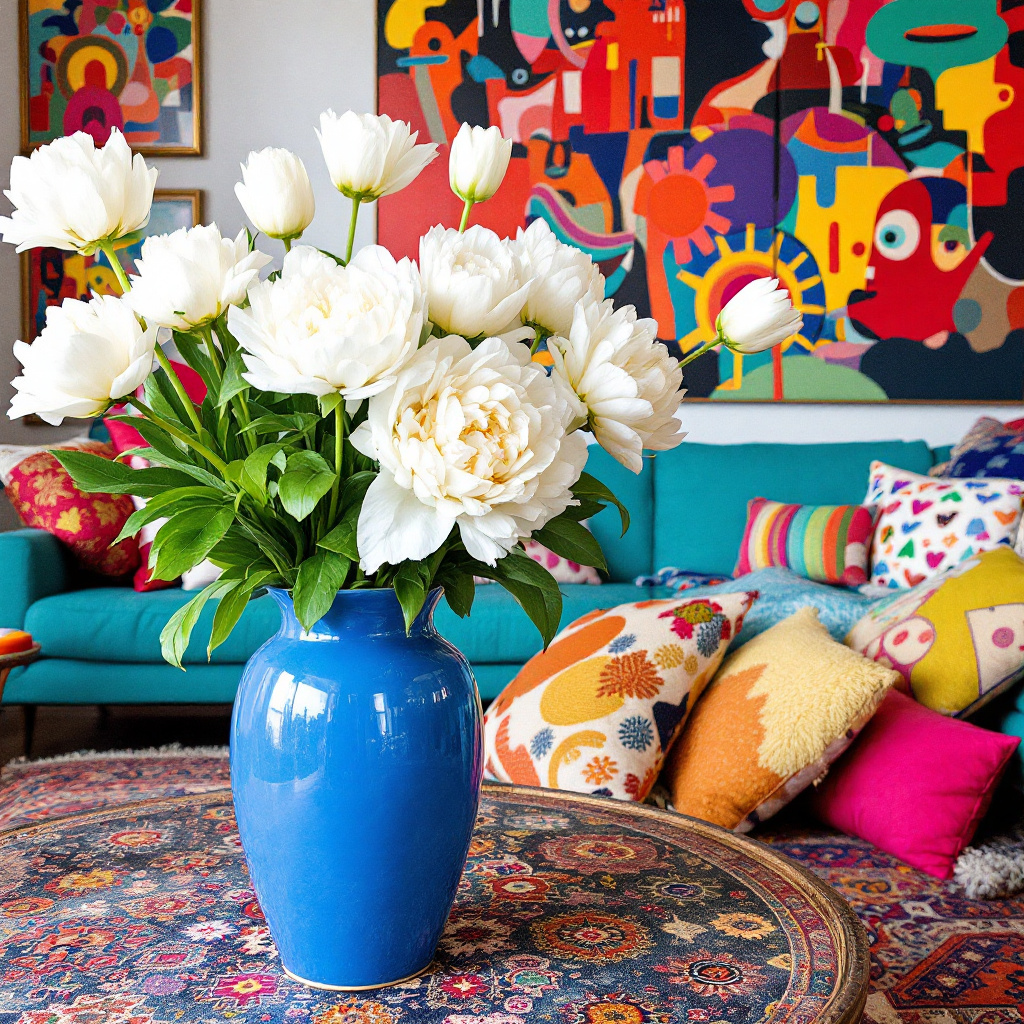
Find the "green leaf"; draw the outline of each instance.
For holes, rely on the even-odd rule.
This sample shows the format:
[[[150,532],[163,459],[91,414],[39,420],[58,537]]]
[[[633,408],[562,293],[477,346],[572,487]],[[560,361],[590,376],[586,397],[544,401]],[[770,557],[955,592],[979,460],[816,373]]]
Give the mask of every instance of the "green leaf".
[[[357,561],[359,557],[357,545],[357,524],[362,503],[351,505],[346,509],[337,525],[317,542],[318,547],[344,555],[353,561]]]
[[[243,460],[236,460],[228,465],[228,479],[254,498],[262,505],[266,504],[268,499],[267,486],[267,477],[271,464],[283,471],[286,465],[285,444],[280,442],[260,446]]]
[[[428,593],[432,574],[429,566],[423,561],[407,561],[400,565],[393,578],[393,586],[402,609],[407,634],[411,628],[413,622],[422,609]]]
[[[144,526],[160,518],[167,517],[191,507],[224,505],[226,498],[224,494],[212,488],[200,486],[188,486],[173,488],[147,500],[146,505],[132,513],[113,544],[118,543],[125,538],[133,536]]]
[[[222,596],[215,614],[207,654],[209,658],[214,650],[226,640],[237,623],[254,592],[277,578],[277,574],[271,570],[258,570],[235,582],[231,589]]]
[[[272,413],[261,415],[251,421],[249,425],[241,429],[241,433],[250,433],[258,435],[271,435],[276,438],[283,433],[296,433],[297,439],[313,433],[322,419],[316,414],[299,412],[285,415]],[[250,412],[254,408],[250,403]]]
[[[153,575],[156,579],[173,580],[202,561],[212,549],[223,537],[234,521],[235,513],[231,506],[217,509],[202,507],[182,512],[169,519],[156,534],[150,554],[150,562],[153,567]]]
[[[605,485],[591,475],[584,472],[572,489],[574,497],[590,499],[601,503],[614,505],[619,510],[623,536],[629,528],[630,517],[628,510]]]
[[[334,470],[321,455],[312,451],[302,450],[293,453],[288,457],[285,470],[279,481],[279,496],[286,511],[300,522],[309,516],[321,498],[330,491],[336,478]]]
[[[236,529],[232,528],[211,550],[207,556],[210,561],[223,568],[229,566],[239,565],[250,566],[259,562],[264,557],[262,549],[253,542],[240,534]]]
[[[607,566],[604,554],[598,541],[586,528],[571,518],[561,515],[549,521],[542,529],[533,532],[533,538],[557,554],[580,564],[590,566],[607,571]]]
[[[549,572],[518,548],[501,559],[492,567],[474,560],[464,563],[473,574],[496,581],[514,597],[537,627],[541,634],[546,648],[557,633],[562,609],[562,597],[556,582]]]
[[[464,572],[453,566],[445,568],[435,579],[435,583],[443,587],[447,602],[452,611],[462,619],[470,614],[475,595],[475,583],[472,573]]]
[[[166,624],[160,634],[161,651],[164,660],[175,667],[182,668],[182,659],[188,647],[191,634],[206,603],[212,598],[228,590],[234,584],[232,580],[220,579],[207,586],[186,604],[177,610]]]
[[[323,396],[318,396],[318,402],[320,411],[322,416],[326,417],[334,413],[337,407],[343,404],[344,400],[342,396],[335,391]]]
[[[144,396],[146,403],[154,412],[178,425],[185,425],[191,422],[183,405],[166,373],[162,368],[158,368],[144,381]]]
[[[300,564],[293,593],[293,599],[296,616],[303,628],[308,631],[325,615],[332,605],[338,590],[342,588],[352,562],[345,556],[329,551],[318,551]]]
[[[193,481],[187,476],[175,470],[155,469],[136,470],[119,462],[89,453],[63,450],[58,450],[51,453],[70,474],[75,484],[80,490],[90,493],[126,494],[150,497],[174,487],[191,485]]]
[[[236,351],[228,358],[215,404],[217,408],[222,408],[235,396],[249,387],[248,382],[241,376],[246,369],[240,350]]]

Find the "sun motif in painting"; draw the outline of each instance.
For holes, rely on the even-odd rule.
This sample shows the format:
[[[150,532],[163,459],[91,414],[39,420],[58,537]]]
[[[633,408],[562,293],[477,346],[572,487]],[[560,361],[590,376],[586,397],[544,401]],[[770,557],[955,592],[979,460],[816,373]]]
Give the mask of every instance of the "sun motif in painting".
[[[542,844],[540,852],[545,859],[561,868],[591,875],[599,872],[630,873],[645,871],[660,864],[660,857],[656,845],[642,837],[634,836],[593,834],[554,839]]]
[[[538,948],[560,959],[577,960],[587,963],[612,963],[641,956],[651,949],[652,942],[649,930],[634,920],[602,912],[588,911],[582,913],[564,914],[536,921],[531,924],[531,933]]]

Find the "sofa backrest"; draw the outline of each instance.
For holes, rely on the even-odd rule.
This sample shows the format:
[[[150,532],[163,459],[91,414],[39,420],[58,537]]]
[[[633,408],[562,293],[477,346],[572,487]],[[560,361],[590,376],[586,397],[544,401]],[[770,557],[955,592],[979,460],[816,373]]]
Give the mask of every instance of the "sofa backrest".
[[[590,528],[601,544],[607,560],[612,581],[619,582],[632,581],[637,575],[650,572],[652,564],[652,551],[654,524],[653,507],[654,474],[651,460],[646,460],[643,472],[637,476],[622,466],[597,445],[590,445],[586,471],[606,485],[627,508],[631,518],[631,525],[625,536],[621,536],[621,524],[618,512],[614,507],[607,507],[590,520]]]
[[[745,525],[748,501],[758,497],[798,504],[854,504],[862,502],[867,490],[870,463],[876,459],[916,473],[926,473],[933,464],[933,455],[925,441],[887,441],[832,444],[759,444],[709,445],[685,442],[676,449],[657,454],[642,476],[653,480],[653,524],[652,569],[670,566],[701,572],[731,574],[734,570]],[[602,536],[606,551],[613,551]]]

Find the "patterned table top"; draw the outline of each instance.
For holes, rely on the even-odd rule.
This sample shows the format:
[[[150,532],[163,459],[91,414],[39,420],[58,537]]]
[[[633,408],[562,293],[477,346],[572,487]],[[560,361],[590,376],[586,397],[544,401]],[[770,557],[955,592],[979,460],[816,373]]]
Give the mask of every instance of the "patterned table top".
[[[101,799],[104,764],[96,760],[85,769],[93,784],[47,794],[6,779],[5,796],[23,809],[20,818],[6,799],[0,834],[0,1015],[16,1024],[156,1024],[160,1022],[311,1021],[315,1024],[531,1024],[667,1024],[856,1022],[861,1018],[868,978],[866,938],[849,906],[807,872],[756,842],[671,814],[611,801],[536,790],[487,786],[461,889],[434,965],[426,975],[397,988],[344,996],[306,989],[285,977],[247,878],[227,789],[205,790],[200,780],[119,776]]]

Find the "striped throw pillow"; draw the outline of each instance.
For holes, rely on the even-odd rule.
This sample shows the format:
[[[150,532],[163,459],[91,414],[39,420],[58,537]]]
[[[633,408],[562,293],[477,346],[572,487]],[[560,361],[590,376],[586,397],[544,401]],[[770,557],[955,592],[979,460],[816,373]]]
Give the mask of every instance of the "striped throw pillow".
[[[784,567],[805,578],[826,583],[858,586],[868,581],[869,557],[875,511],[874,507],[854,505],[820,506],[785,504],[756,497],[748,506],[747,521],[736,569],[737,576],[759,569],[771,567]]]

